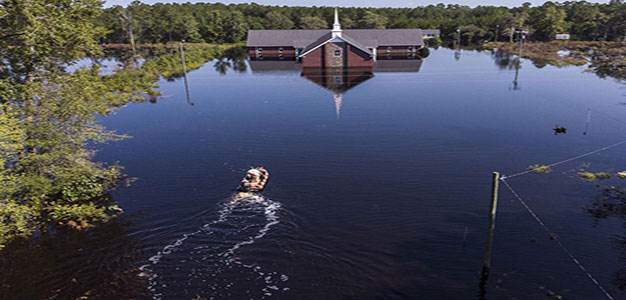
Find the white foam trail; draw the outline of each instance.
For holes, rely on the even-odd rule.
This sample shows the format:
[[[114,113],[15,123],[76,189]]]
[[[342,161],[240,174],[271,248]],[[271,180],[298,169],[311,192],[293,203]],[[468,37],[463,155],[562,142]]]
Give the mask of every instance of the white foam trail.
[[[236,250],[243,246],[252,244],[257,240],[265,236],[274,225],[280,223],[278,212],[282,205],[278,202],[273,201],[260,196],[256,196],[245,199],[250,203],[260,204],[264,206],[264,215],[266,219],[266,224],[260,229],[256,235],[251,237],[247,240],[237,243],[232,247],[224,252],[222,256],[226,258],[226,264],[234,263],[251,270],[259,275],[258,277],[264,279],[266,286],[261,289],[263,296],[259,299],[264,299],[268,296],[273,296],[272,292],[276,292],[281,290],[278,286],[276,280],[273,278],[278,278],[282,283],[289,279],[287,275],[274,272],[268,273],[263,272],[261,267],[256,265],[251,265],[245,264],[233,258]],[[286,292],[289,288],[285,288],[281,289]]]
[[[149,263],[138,268],[141,272],[140,276],[147,276],[149,284],[148,288],[153,294],[153,299],[160,300],[162,295],[156,291],[158,275],[149,266],[158,264],[163,256],[170,254],[183,244],[185,240],[200,233],[212,234],[211,226],[226,221],[235,208],[240,208],[241,205],[253,204],[253,207],[241,210],[244,211],[261,207],[266,221],[264,225],[255,235],[236,243],[231,247],[220,254],[216,255],[223,258],[223,262],[227,265],[235,264],[249,269],[256,273],[258,277],[264,279],[266,286],[260,290],[265,294],[261,299],[265,299],[266,296],[271,296],[273,292],[279,291],[278,283],[287,281],[289,278],[287,275],[274,272],[270,273],[264,273],[258,265],[247,265],[235,259],[235,252],[243,246],[252,244],[259,239],[263,238],[270,230],[272,226],[280,223],[278,211],[281,209],[281,204],[258,195],[251,196],[237,200],[233,199],[225,204],[223,208],[218,211],[218,219],[204,225],[198,230],[191,233],[185,234],[171,244],[165,246],[153,256],[148,259]],[[238,231],[243,231],[252,225],[249,225]],[[290,288],[283,288],[282,291],[286,291]]]
[[[271,227],[279,223],[279,218],[277,212],[281,207],[280,203],[267,199],[261,196],[256,196],[245,198],[239,201],[246,201],[249,203],[260,204],[265,206],[264,213],[267,223],[259,230],[258,234],[254,236],[249,238],[248,240],[237,243],[232,247],[224,252],[221,256],[230,258],[229,262],[235,262],[232,258],[234,252],[242,246],[246,245],[253,244],[256,240],[261,238],[267,234]]]
[[[141,272],[138,276],[148,277],[148,282],[149,284],[147,289],[153,293],[153,300],[160,300],[161,294],[155,292],[157,283],[155,279],[159,276],[148,267],[152,265],[158,264],[162,257],[165,255],[171,254],[176,248],[182,245],[184,241],[190,237],[200,233],[209,229],[211,225],[214,225],[222,222],[226,220],[227,216],[231,214],[233,206],[233,202],[231,201],[218,211],[219,219],[203,225],[202,228],[194,232],[187,234],[183,234],[183,237],[179,238],[173,243],[165,246],[154,255],[148,258],[149,264],[142,265],[138,268]]]

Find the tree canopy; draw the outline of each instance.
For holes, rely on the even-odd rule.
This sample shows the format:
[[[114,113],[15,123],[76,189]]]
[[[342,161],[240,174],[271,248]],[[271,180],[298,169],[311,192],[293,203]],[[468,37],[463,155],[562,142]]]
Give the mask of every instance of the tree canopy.
[[[94,19],[104,12],[100,7],[103,2],[96,0],[7,0],[0,3],[0,71],[0,249],[13,238],[27,236],[36,231],[44,231],[62,226],[83,230],[95,223],[109,220],[120,209],[112,203],[109,191],[118,185],[122,177],[119,166],[102,164],[92,161],[94,153],[88,146],[92,144],[122,139],[126,137],[101,127],[96,120],[97,115],[105,115],[130,101],[145,101],[158,94],[153,89],[157,80],[162,76],[168,78],[181,72],[180,55],[175,53],[148,60],[140,67],[132,63],[111,75],[100,75],[98,65],[79,68],[73,66],[77,60],[90,56],[99,56],[103,54],[97,42],[104,38],[105,28],[94,25]],[[225,46],[205,45],[201,48],[191,48],[186,58],[190,70],[196,68],[217,55]],[[127,21],[134,30],[132,36],[141,39],[153,34],[133,27],[145,24],[136,20],[141,13],[124,8],[115,8],[116,13],[123,12],[127,16],[114,19],[118,25]],[[182,23],[181,39],[199,39],[199,28]],[[227,26],[237,26],[237,20],[232,18],[223,22]],[[217,36],[228,41],[232,36]]]
[[[448,5],[440,4],[409,8],[339,8],[339,17],[343,28],[409,28],[440,29],[444,38],[452,38],[458,28],[470,30],[462,36],[465,43],[496,39],[496,32],[500,41],[514,40],[516,31],[527,30],[529,40],[546,41],[554,39],[557,33],[570,33],[574,40],[605,40],[614,41],[626,38],[626,4],[622,1],[614,0],[609,3],[603,4],[583,1],[547,2],[540,6],[531,6],[528,2],[519,7],[478,6],[474,8],[461,5]],[[215,43],[245,41],[247,29],[307,29],[328,28],[333,22],[333,7],[305,7],[267,6],[255,4],[188,3],[160,4],[148,5],[135,1],[125,8],[133,18],[132,22],[120,23],[120,7],[106,8],[96,22],[109,31],[101,42],[112,43],[130,43],[129,31],[132,30],[138,43],[156,43],[182,40],[182,39]]]

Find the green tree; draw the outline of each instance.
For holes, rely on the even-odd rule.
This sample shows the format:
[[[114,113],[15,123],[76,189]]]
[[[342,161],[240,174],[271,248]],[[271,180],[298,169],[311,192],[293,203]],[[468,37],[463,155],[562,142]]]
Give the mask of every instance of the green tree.
[[[362,28],[382,29],[386,28],[386,25],[388,21],[386,17],[384,16],[379,15],[370,11],[366,11],[362,19],[361,20],[360,24]]]
[[[188,15],[182,18],[180,25],[181,29],[182,40],[189,42],[201,42],[203,41],[198,29],[198,23],[194,17]]]
[[[570,31],[573,39],[580,40],[594,40],[601,36],[603,32],[602,24],[607,22],[607,16],[601,12],[598,7],[587,3],[581,3],[573,8],[570,15],[569,20],[571,24]]]
[[[544,5],[536,9],[531,13],[531,17],[529,20],[530,25],[534,30],[534,38],[543,41],[549,41],[554,39],[556,34],[565,33],[567,28],[567,25],[565,21],[566,14],[564,10],[559,8],[553,2],[546,2]]]
[[[294,22],[289,18],[283,14],[277,11],[270,11],[266,16],[266,20],[268,23],[268,28],[279,29],[292,29],[294,26]]]
[[[0,176],[0,248],[13,238],[27,235],[49,223],[69,225],[76,228],[87,228],[92,222],[103,221],[109,218],[107,211],[108,198],[103,193],[113,187],[119,177],[119,167],[106,167],[91,161],[93,152],[85,148],[86,143],[105,141],[121,138],[96,124],[95,114],[108,114],[112,103],[127,95],[123,90],[111,92],[112,85],[100,79],[96,68],[78,70],[72,73],[66,72],[64,67],[87,54],[100,54],[96,42],[103,34],[103,29],[93,25],[92,20],[98,15],[101,2],[93,0],[9,0],[0,4],[0,25],[2,37],[0,41],[0,50],[4,58],[0,62]]]
[[[96,43],[97,39],[104,34],[103,28],[93,26],[91,20],[100,13],[99,7],[101,3],[96,0],[68,0],[50,1],[34,0],[30,1],[20,0],[6,0],[0,4],[0,58],[0,68],[5,75],[19,79],[28,79],[33,80],[35,76],[45,71],[54,72],[63,69],[64,65],[86,54],[96,54],[100,51]]]
[[[300,26],[298,26],[302,29],[324,29],[328,28],[328,23],[322,19],[318,17],[314,16],[307,16],[300,19]]]

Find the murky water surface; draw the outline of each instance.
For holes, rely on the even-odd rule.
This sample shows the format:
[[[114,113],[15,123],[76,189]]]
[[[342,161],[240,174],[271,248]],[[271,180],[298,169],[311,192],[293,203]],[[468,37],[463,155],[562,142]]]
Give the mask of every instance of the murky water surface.
[[[134,137],[128,140],[99,146],[98,160],[125,165],[125,173],[138,179],[130,187],[117,190],[114,195],[126,212],[123,218],[90,234],[67,239],[64,246],[42,246],[47,252],[32,249],[11,267],[9,298],[23,299],[58,289],[58,299],[68,299],[74,285],[108,299],[133,296],[160,299],[191,299],[199,296],[209,299],[476,299],[484,295],[489,299],[602,299],[604,295],[530,215],[508,189],[501,187],[490,274],[486,286],[480,287],[493,170],[512,175],[532,165],[553,163],[626,140],[626,86],[609,79],[601,79],[579,67],[537,67],[525,59],[519,72],[488,52],[462,51],[458,57],[452,50],[438,49],[422,61],[380,61],[373,73],[365,71],[338,72],[304,71],[292,62],[270,61],[246,62],[246,68],[230,68],[228,60],[214,61],[188,74],[189,100],[182,79],[160,82],[163,95],[156,103],[129,104],[114,115],[102,118],[103,125]],[[527,174],[507,180],[558,238],[616,300],[626,298],[625,210],[618,199],[604,199],[604,187],[626,187],[626,179],[613,178],[589,183],[577,177],[578,169],[614,172],[626,170],[625,144],[556,166],[548,174]],[[249,165],[262,165],[272,173],[267,189],[260,195],[238,201],[231,200],[238,182]],[[567,128],[567,133],[554,135],[555,124]]]

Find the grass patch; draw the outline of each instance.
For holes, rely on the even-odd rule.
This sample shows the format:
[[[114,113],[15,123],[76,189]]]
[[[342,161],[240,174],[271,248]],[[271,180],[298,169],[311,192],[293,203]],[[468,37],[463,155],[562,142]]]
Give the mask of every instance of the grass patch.
[[[551,172],[551,168],[549,166],[536,164],[534,165],[530,165],[527,170],[531,170],[535,172],[536,173],[547,173]]]
[[[611,178],[611,174],[606,172],[603,172],[593,173],[582,170],[578,172],[578,175],[582,178],[588,181],[602,180]]]
[[[590,172],[581,171],[577,174],[582,178],[588,181],[592,181],[596,180],[596,178],[595,174]]]

